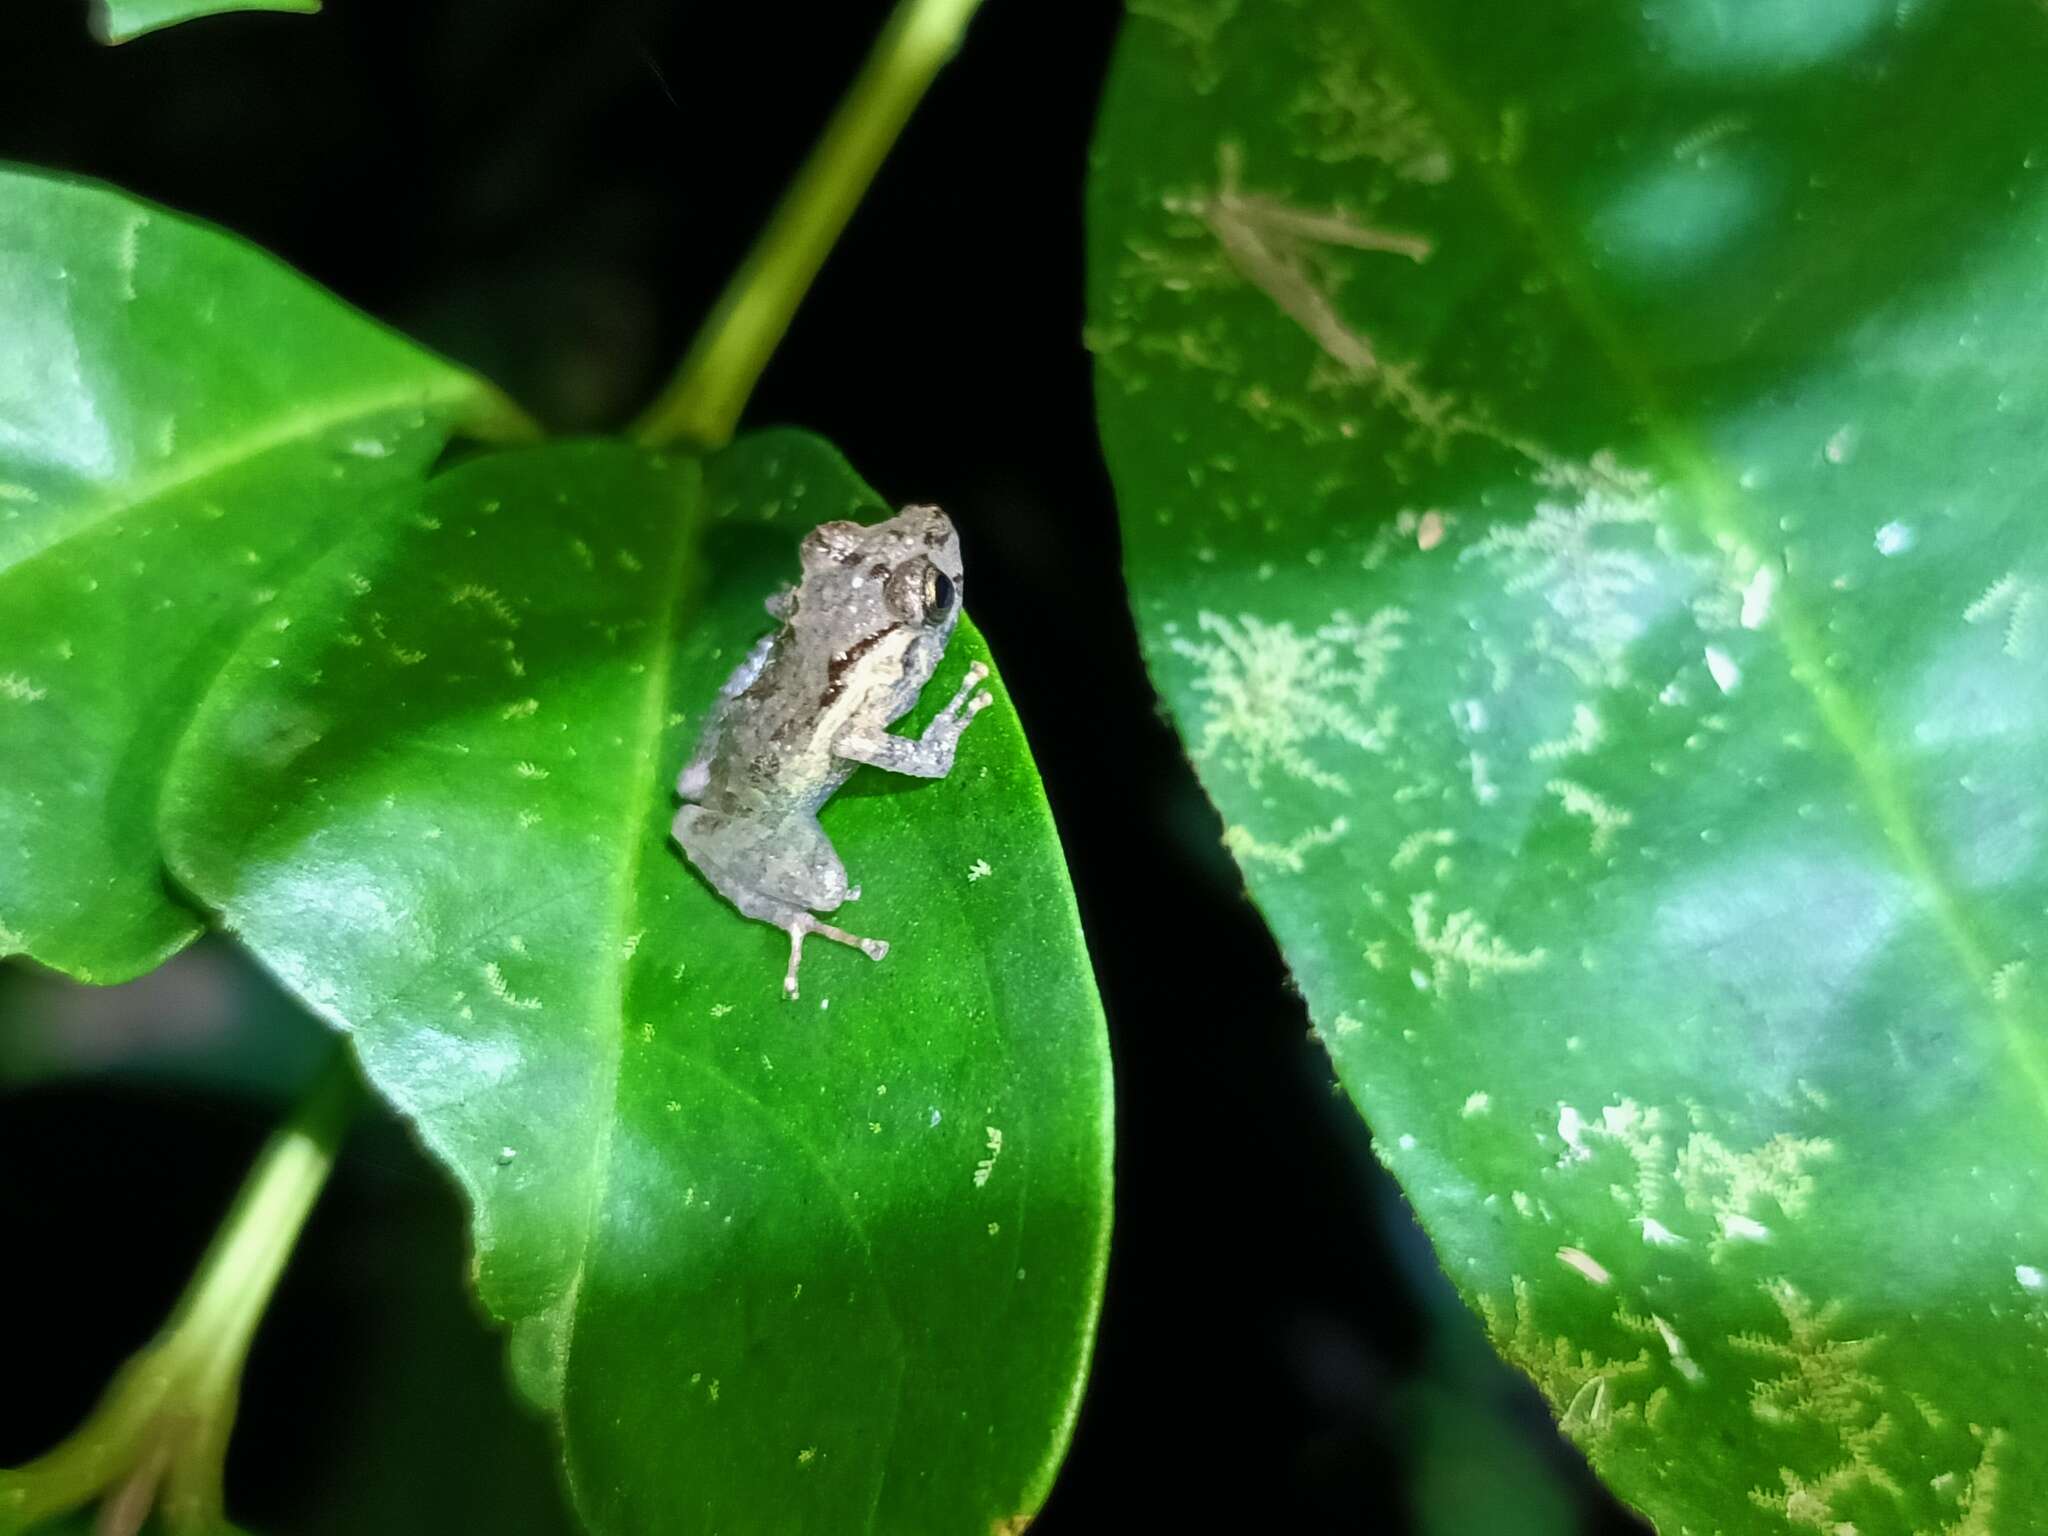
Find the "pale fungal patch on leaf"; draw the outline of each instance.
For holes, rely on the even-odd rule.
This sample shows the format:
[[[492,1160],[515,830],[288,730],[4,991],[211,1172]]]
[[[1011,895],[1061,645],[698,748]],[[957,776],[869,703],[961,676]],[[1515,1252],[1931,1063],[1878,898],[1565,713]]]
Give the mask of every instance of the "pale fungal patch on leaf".
[[[1631,1176],[1626,1184],[1609,1179],[1609,1195],[1639,1216],[1660,1209],[1669,1180],[1663,1111],[1626,1098],[1601,1108],[1592,1120],[1567,1102],[1558,1106],[1557,1136],[1565,1146],[1556,1163],[1560,1169],[1594,1162],[1601,1150],[1612,1147],[1628,1159]]]
[[[967,872],[967,879],[969,883],[975,883],[986,878],[993,873],[992,869],[985,859],[977,859],[969,868]]]
[[[1602,1150],[1612,1147],[1627,1157],[1631,1174],[1627,1182],[1609,1179],[1608,1190],[1654,1247],[1679,1247],[1689,1240],[1667,1223],[1669,1194],[1677,1193],[1685,1210],[1710,1220],[1709,1257],[1718,1261],[1730,1244],[1770,1242],[1773,1234],[1759,1217],[1769,1214],[1767,1202],[1789,1219],[1804,1215],[1816,1191],[1810,1165],[1834,1155],[1832,1141],[1780,1134],[1745,1152],[1733,1151],[1711,1133],[1697,1129],[1673,1158],[1663,1111],[1626,1099],[1605,1107],[1592,1119],[1570,1104],[1559,1105],[1557,1136],[1564,1146],[1555,1166],[1562,1171],[1594,1163]]]
[[[2028,962],[2024,960],[2014,960],[1999,966],[1990,979],[1989,988],[1990,994],[1995,1001],[2008,1002],[2020,996],[2027,986],[2029,970]]]
[[[544,780],[551,776],[548,770],[530,761],[522,760],[513,764],[513,771],[519,777],[530,780]]]
[[[972,1177],[974,1187],[978,1189],[985,1187],[993,1173],[995,1165],[1003,1149],[1003,1134],[1000,1129],[988,1125],[985,1129],[987,1155],[976,1164]]]
[[[513,1008],[524,1011],[539,1011],[543,1005],[537,998],[523,997],[515,993],[508,984],[501,968],[496,962],[488,962],[482,969],[481,973],[488,988],[499,1001]]]
[[[29,679],[17,672],[0,673],[0,696],[21,703],[39,702],[47,698],[47,690],[35,684]]]
[[[2002,651],[2009,657],[2023,661],[2036,655],[2041,634],[2041,590],[2037,584],[2010,571],[1994,582],[1964,610],[1964,621],[1974,626],[2002,616],[2004,620]]]
[[[1447,848],[1456,844],[1456,833],[1447,827],[1417,831],[1406,836],[1397,847],[1389,862],[1390,870],[1401,870],[1411,865],[1432,848]]]
[[[1654,1370],[1647,1350],[1630,1359],[1607,1358],[1579,1346],[1569,1338],[1548,1334],[1535,1321],[1530,1286],[1518,1276],[1512,1281],[1513,1302],[1512,1323],[1493,1299],[1482,1295],[1478,1303],[1489,1333],[1503,1357],[1531,1378],[1560,1415],[1560,1428],[1581,1445],[1604,1439],[1620,1425],[1641,1422],[1647,1407],[1642,1400],[1624,1401],[1626,1395],[1643,1390]]]
[[[1571,729],[1562,737],[1539,743],[1530,749],[1529,757],[1532,762],[1547,762],[1593,753],[1606,739],[1605,725],[1599,713],[1586,703],[1574,704]]]
[[[1982,1453],[1958,1503],[1957,1518],[1942,1527],[1941,1536],[1993,1536],[1997,1528],[1994,1522],[2001,1471],[1998,1459],[2009,1441],[2008,1431],[1995,1427],[1987,1432],[1977,1425],[1971,1425],[1971,1433],[1982,1441]]]
[[[518,629],[520,621],[514,610],[498,592],[481,584],[469,583],[455,587],[449,594],[450,605],[459,609],[477,609],[487,614],[508,629]]]
[[[1473,798],[1479,805],[1488,805],[1497,801],[1500,794],[1499,786],[1491,779],[1489,759],[1485,754],[1473,750],[1465,759]]]
[[[1721,113],[1709,119],[1674,142],[1671,149],[1672,159],[1679,161],[1700,161],[1705,151],[1725,139],[1748,131],[1752,125],[1751,120],[1745,113]]]
[[[1565,814],[1586,820],[1590,825],[1589,852],[1597,858],[1608,852],[1616,835],[1634,823],[1632,813],[1616,806],[1595,792],[1573,781],[1558,779],[1546,782],[1545,791],[1558,798]]]
[[[1777,1279],[1762,1287],[1780,1312],[1784,1338],[1741,1332],[1728,1340],[1736,1351],[1771,1362],[1780,1374],[1752,1382],[1749,1397],[1751,1412],[1763,1424],[1815,1428],[1831,1433],[1842,1457],[1813,1478],[1788,1467],[1780,1469],[1780,1489],[1750,1489],[1750,1501],[1795,1525],[1828,1531],[1839,1516],[1837,1503],[1852,1490],[1869,1488],[1898,1498],[1903,1490],[1876,1457],[1896,1426],[1882,1404],[1883,1384],[1866,1368],[1870,1355],[1885,1341],[1882,1333],[1854,1339],[1835,1337],[1842,1309],[1838,1301],[1816,1308],[1790,1280]]]
[[[1812,1200],[1816,1184],[1808,1165],[1834,1156],[1835,1148],[1831,1140],[1779,1134],[1745,1153],[1735,1153],[1710,1133],[1696,1131],[1678,1155],[1675,1176],[1689,1210],[1710,1216],[1718,1229],[1709,1251],[1717,1259],[1729,1243],[1769,1241],[1770,1233],[1757,1214],[1762,1202],[1771,1202],[1789,1219],[1803,1215]]]
[[[1224,27],[1236,17],[1242,0],[1128,0],[1128,13],[1160,23],[1170,29],[1189,56],[1193,88],[1199,94],[1210,93],[1221,78],[1217,63],[1217,44]]]
[[[1543,948],[1519,952],[1495,934],[1478,914],[1468,909],[1456,911],[1438,921],[1435,892],[1421,892],[1412,897],[1408,906],[1413,944],[1430,962],[1429,979],[1439,991],[1461,978],[1470,986],[1488,977],[1526,972],[1540,967],[1548,956]]]
[[[515,720],[529,718],[536,714],[540,706],[537,698],[529,697],[504,706],[500,712],[500,719],[507,722]]]
[[[1334,741],[1368,752],[1383,752],[1393,728],[1394,714],[1384,708],[1368,720],[1367,713],[1402,639],[1398,631],[1407,614],[1385,608],[1361,625],[1340,611],[1310,634],[1300,634],[1287,620],[1271,624],[1245,613],[1234,620],[1204,610],[1196,620],[1207,641],[1172,638],[1170,648],[1202,669],[1191,688],[1201,699],[1203,728],[1193,751],[1198,760],[1216,759],[1259,789],[1269,771],[1336,793],[1346,789],[1346,779],[1315,761],[1306,749],[1316,741]]]
[[[1334,165],[1369,159],[1382,165],[1398,179],[1427,186],[1437,186],[1451,179],[1456,163],[1448,140],[1406,86],[1386,69],[1375,67],[1355,26],[1321,28],[1310,53],[1315,69],[1314,79],[1300,88],[1288,111],[1288,120],[1298,128],[1297,145],[1306,156]]]
[[[1491,1095],[1484,1091],[1476,1091],[1468,1095],[1461,1108],[1462,1117],[1469,1119],[1490,1113],[1492,1105]]]
[[[1364,1027],[1362,1022],[1348,1013],[1339,1013],[1333,1021],[1332,1028],[1334,1035],[1339,1038],[1347,1038],[1360,1032]]]
[[[145,211],[136,210],[126,219],[117,237],[116,246],[116,264],[120,279],[120,296],[123,301],[132,302],[138,297],[135,282],[139,259],[139,242],[141,233],[150,224],[150,217]]]
[[[1223,845],[1242,864],[1263,864],[1294,874],[1305,872],[1307,855],[1318,849],[1338,842],[1348,831],[1348,820],[1340,816],[1326,826],[1311,828],[1284,844],[1264,843],[1247,828],[1240,825],[1227,828],[1222,839]]]
[[[1575,500],[1540,500],[1526,522],[1501,522],[1458,557],[1488,564],[1508,595],[1539,594],[1562,630],[1546,622],[1531,627],[1530,648],[1557,661],[1588,686],[1615,687],[1627,681],[1626,653],[1646,628],[1646,611],[1657,601],[1665,578],[1658,565],[1661,508],[1666,497],[1648,474],[1625,469],[1604,451],[1583,467],[1550,464],[1538,476],[1540,484],[1573,494]]]

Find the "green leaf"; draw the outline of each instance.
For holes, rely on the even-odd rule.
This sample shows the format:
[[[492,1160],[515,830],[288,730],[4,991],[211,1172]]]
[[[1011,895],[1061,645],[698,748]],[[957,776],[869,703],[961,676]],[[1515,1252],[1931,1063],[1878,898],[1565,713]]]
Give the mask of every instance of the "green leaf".
[[[92,29],[100,41],[111,44],[123,43],[150,32],[198,18],[234,12],[259,11],[315,15],[320,9],[320,0],[93,0],[91,15]]]
[[[2048,889],[2048,448],[2048,125],[2029,107],[2048,61],[2048,18],[2028,5],[1957,12],[1860,0],[1801,6],[1408,4],[1408,0],[1149,0],[1134,8],[1114,66],[1091,186],[1091,339],[1139,626],[1150,665],[1342,1076],[1454,1279],[1608,1481],[1666,1530],[2022,1533],[2048,1502],[2039,1384],[2048,1353],[2048,1050],[2040,964]]]
[[[519,419],[486,385],[395,337],[238,240],[93,184],[0,169],[0,763],[0,956],[21,951],[84,980],[115,982],[147,970],[198,932],[197,917],[165,889],[154,823],[162,768],[200,693],[246,632],[278,624],[270,604],[292,577],[354,526],[367,502],[419,479],[458,427],[514,435]]]
[[[297,995],[352,1034],[367,1074],[461,1182],[474,1210],[479,1288],[492,1314],[513,1325],[514,1369],[528,1395],[563,1418],[568,1475],[580,1509],[598,1532],[791,1530],[986,1531],[1039,1506],[1071,1429],[1099,1299],[1108,1226],[1110,1106],[1106,1040],[1054,831],[1012,709],[984,711],[948,780],[923,786],[868,773],[826,809],[824,824],[865,892],[855,926],[893,942],[885,962],[821,943],[807,953],[801,1003],[780,996],[786,937],[723,904],[671,847],[672,784],[716,689],[767,624],[761,601],[792,574],[799,535],[819,520],[880,509],[836,454],[812,438],[754,437],[700,465],[599,442],[473,459],[393,504],[273,604],[278,619],[228,663],[177,757],[165,817],[175,870]],[[942,696],[985,646],[964,623],[931,691]]]

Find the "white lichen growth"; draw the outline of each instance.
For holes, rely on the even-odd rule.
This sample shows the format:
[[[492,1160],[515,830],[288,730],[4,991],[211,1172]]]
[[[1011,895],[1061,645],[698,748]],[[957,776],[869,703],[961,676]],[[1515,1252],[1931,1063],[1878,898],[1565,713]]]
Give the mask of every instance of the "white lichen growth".
[[[1293,874],[1305,872],[1308,854],[1339,841],[1349,829],[1347,819],[1340,816],[1325,826],[1311,828],[1283,844],[1268,843],[1261,840],[1245,826],[1227,827],[1222,840],[1224,845],[1241,864],[1270,866]]]
[[[1736,1153],[1711,1134],[1699,1130],[1679,1153],[1675,1175],[1688,1209],[1711,1217],[1716,1229],[1712,1250],[1717,1256],[1730,1242],[1769,1240],[1767,1202],[1789,1219],[1803,1215],[1813,1198],[1816,1183],[1809,1166],[1834,1155],[1832,1141],[1779,1134],[1744,1153]]]
[[[1440,991],[1461,979],[1470,986],[1490,977],[1531,971],[1541,966],[1547,957],[1542,948],[1519,952],[1493,932],[1484,919],[1470,909],[1454,911],[1439,920],[1436,913],[1437,898],[1434,892],[1421,892],[1411,898],[1409,908],[1412,941],[1429,963],[1428,980]]]
[[[1391,711],[1372,712],[1374,698],[1401,643],[1399,627],[1407,615],[1387,608],[1361,624],[1341,612],[1306,635],[1286,621],[1269,623],[1247,613],[1234,620],[1205,610],[1196,619],[1205,641],[1174,637],[1170,649],[1201,668],[1191,687],[1201,701],[1202,718],[1194,755],[1238,773],[1251,788],[1263,788],[1270,773],[1337,793],[1348,787],[1344,777],[1312,756],[1310,749],[1326,742],[1373,754],[1385,749],[1394,724]]]
[[[1735,1351],[1765,1360],[1779,1369],[1777,1374],[1753,1381],[1749,1397],[1751,1413],[1765,1425],[1819,1429],[1832,1437],[1840,1457],[1813,1477],[1788,1466],[1780,1469],[1780,1488],[1750,1490],[1750,1500],[1796,1527],[1835,1532],[1841,1499],[1853,1489],[1869,1488],[1897,1497],[1903,1490],[1877,1458],[1878,1449],[1891,1437],[1895,1422],[1882,1405],[1882,1383],[1865,1367],[1884,1336],[1836,1337],[1842,1309],[1838,1301],[1817,1308],[1789,1279],[1767,1282],[1763,1288],[1780,1313],[1784,1337],[1742,1332],[1729,1339]]]
[[[1628,649],[1641,636],[1668,580],[1656,529],[1664,497],[1648,475],[1623,469],[1610,455],[1600,454],[1586,467],[1549,465],[1538,478],[1546,485],[1575,497],[1540,501],[1526,522],[1499,524],[1459,557],[1484,562],[1497,572],[1507,595],[1540,594],[1550,614],[1531,627],[1531,648],[1556,660],[1588,686],[1614,687],[1626,682]]]
[[[1586,786],[1571,780],[1555,779],[1545,783],[1546,792],[1557,797],[1566,815],[1584,819],[1589,825],[1589,852],[1597,858],[1609,852],[1616,836],[1633,823],[1633,813],[1617,806]]]
[[[975,1165],[972,1178],[974,1187],[979,1188],[985,1187],[1003,1150],[1004,1138],[1000,1129],[990,1126],[985,1128],[986,1142],[986,1156]]]
[[[1564,1336],[1549,1334],[1536,1323],[1530,1287],[1518,1276],[1512,1283],[1513,1299],[1512,1323],[1493,1299],[1481,1296],[1480,1309],[1490,1335],[1502,1356],[1529,1376],[1559,1413],[1560,1428],[1583,1447],[1601,1441],[1623,1423],[1641,1423],[1648,1404],[1633,1395],[1646,1387],[1655,1369],[1646,1349],[1630,1360],[1604,1356]]]

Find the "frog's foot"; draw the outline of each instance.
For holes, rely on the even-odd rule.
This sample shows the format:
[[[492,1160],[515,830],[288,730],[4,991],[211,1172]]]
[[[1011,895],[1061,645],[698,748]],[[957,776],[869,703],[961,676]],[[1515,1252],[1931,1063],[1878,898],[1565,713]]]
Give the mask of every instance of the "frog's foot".
[[[941,718],[951,719],[960,715],[964,705],[967,717],[970,718],[993,703],[993,696],[985,691],[975,695],[975,691],[990,673],[985,664],[977,661],[969,667],[962,684],[940,714]]]
[[[820,921],[806,912],[791,918],[786,925],[791,941],[790,957],[783,986],[786,999],[795,1000],[798,996],[798,976],[803,940],[807,935],[816,934],[861,950],[876,962],[885,957],[890,947],[886,941],[861,937]]]

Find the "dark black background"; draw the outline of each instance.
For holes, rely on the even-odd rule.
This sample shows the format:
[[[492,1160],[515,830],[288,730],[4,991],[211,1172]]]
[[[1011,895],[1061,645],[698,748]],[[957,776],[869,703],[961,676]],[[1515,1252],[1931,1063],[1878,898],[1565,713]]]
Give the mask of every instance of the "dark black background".
[[[1332,1077],[1142,673],[1120,579],[1114,505],[1094,436],[1082,317],[1081,195],[1094,107],[1116,28],[1112,5],[990,0],[834,255],[759,389],[748,422],[804,425],[832,439],[887,499],[943,503],[965,530],[973,606],[1032,739],[1069,855],[1113,1032],[1118,1072],[1118,1217],[1109,1297],[1080,1433],[1039,1530],[1206,1529],[1241,1520],[1288,1530],[1460,1531],[1442,1507],[1465,1468],[1482,1483],[1507,1445],[1579,1505],[1584,1532],[1632,1530],[1554,1439],[1534,1398],[1501,1370],[1444,1364],[1471,1336]],[[487,372],[559,430],[615,428],[653,393],[772,204],[887,10],[875,0],[717,6],[678,0],[333,0],[325,17],[224,17],[107,51],[88,42],[77,5],[15,0],[0,21],[0,157],[91,174],[242,233],[386,321]],[[413,1532],[551,1530],[546,1441],[497,1398],[495,1348],[462,1304],[459,1216],[431,1173],[390,1126],[369,1128],[318,1213],[257,1346],[229,1481],[236,1512],[258,1530]],[[61,1433],[164,1312],[272,1114],[263,1102],[133,1073],[44,1083],[0,1100],[0,1225],[16,1255],[0,1271],[15,1340],[0,1378],[0,1462],[22,1459]]]

